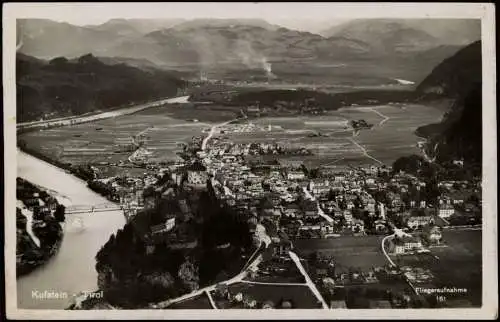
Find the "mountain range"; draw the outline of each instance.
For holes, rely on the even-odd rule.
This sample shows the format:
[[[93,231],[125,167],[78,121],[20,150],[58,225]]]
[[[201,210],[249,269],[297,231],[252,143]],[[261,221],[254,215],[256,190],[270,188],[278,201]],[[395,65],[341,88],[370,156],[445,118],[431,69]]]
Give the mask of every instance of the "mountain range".
[[[122,63],[106,64],[90,54],[84,55],[76,59],[69,60],[61,57],[48,61],[42,60],[22,54],[18,54],[16,59],[17,121],[22,122],[37,120],[41,118],[52,118],[77,115],[98,110],[102,110],[176,95],[178,89],[184,87],[184,82],[168,72],[160,70],[149,70],[139,69]]]
[[[446,113],[441,122],[417,128],[417,134],[428,137],[427,152],[439,161],[449,161],[453,159],[462,159],[470,163],[481,164],[482,156],[482,64],[481,42],[477,41],[464,48],[435,67],[428,77],[415,89],[424,96],[429,95],[439,95],[453,100],[452,106]]]
[[[50,59],[61,56],[72,58],[89,53],[101,57],[115,57],[143,59],[161,67],[191,66],[195,69],[209,69],[235,65],[244,68],[266,68],[266,63],[282,62],[293,64],[298,61],[314,63],[323,62],[348,62],[367,61],[376,64],[393,62],[427,72],[445,58],[465,45],[480,38],[480,20],[433,19],[428,21],[415,20],[365,19],[342,23],[318,34],[290,29],[259,19],[196,19],[192,20],[172,19],[155,20],[139,19],[114,19],[100,25],[88,26],[79,26],[42,19],[19,19],[18,24],[22,41],[20,52],[42,59]]]
[[[334,36],[360,40],[365,42],[378,51],[393,52],[421,51],[443,45],[465,46],[481,38],[481,23],[479,19],[356,19],[319,32],[326,37],[330,37]]]

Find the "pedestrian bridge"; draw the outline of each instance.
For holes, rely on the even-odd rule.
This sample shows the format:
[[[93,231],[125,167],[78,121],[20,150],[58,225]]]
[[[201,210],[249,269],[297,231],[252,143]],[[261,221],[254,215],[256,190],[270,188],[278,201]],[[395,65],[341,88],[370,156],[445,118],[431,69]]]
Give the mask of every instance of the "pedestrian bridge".
[[[124,209],[120,205],[111,203],[101,203],[103,204],[85,205],[72,205],[65,208],[65,214],[91,213],[99,212],[114,211],[120,210]]]

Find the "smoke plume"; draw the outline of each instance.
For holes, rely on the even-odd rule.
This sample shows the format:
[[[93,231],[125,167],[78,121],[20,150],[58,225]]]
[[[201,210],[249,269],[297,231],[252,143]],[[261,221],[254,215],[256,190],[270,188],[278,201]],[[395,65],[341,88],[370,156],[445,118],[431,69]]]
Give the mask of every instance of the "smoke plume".
[[[235,48],[235,52],[245,66],[251,69],[261,69],[266,72],[266,75],[271,78],[275,78],[275,76],[272,72],[272,65],[267,61],[266,57],[254,50],[254,49],[249,41],[240,39],[236,43]]]

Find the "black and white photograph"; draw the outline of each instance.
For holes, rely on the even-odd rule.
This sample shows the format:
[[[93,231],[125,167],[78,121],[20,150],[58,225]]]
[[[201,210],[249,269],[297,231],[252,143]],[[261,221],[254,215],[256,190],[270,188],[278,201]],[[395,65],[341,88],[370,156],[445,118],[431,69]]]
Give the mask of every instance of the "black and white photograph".
[[[24,319],[67,318],[257,319],[266,318],[438,318],[498,318],[497,242],[495,18],[493,4],[331,3],[11,3],[3,6],[5,251],[7,316]]]

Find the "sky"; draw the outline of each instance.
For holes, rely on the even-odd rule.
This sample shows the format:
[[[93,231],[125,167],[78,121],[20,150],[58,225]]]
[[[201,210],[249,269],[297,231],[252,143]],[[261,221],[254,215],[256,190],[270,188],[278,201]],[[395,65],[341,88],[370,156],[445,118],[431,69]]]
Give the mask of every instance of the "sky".
[[[356,18],[383,17],[424,17],[430,15],[444,18],[449,17],[462,17],[470,12],[470,7],[465,7],[460,4],[443,4],[381,3],[351,3],[295,2],[282,3],[274,2],[253,2],[240,3],[206,2],[188,3],[184,2],[158,3],[109,3],[14,3],[9,5],[17,5],[16,14],[17,18],[43,18],[67,22],[78,25],[99,24],[114,18],[182,18],[186,19],[203,18],[259,18],[267,20],[268,22],[301,29],[313,29],[324,26],[329,27]]]
[[[323,22],[334,20],[344,20],[329,14],[329,3],[229,3],[201,3],[123,3],[118,6],[113,3],[62,3],[57,5],[44,3],[35,4],[29,9],[41,18],[46,18],[58,21],[65,21],[76,25],[99,24],[114,18],[182,18],[186,19],[203,18],[261,18],[273,23],[283,22],[292,24],[291,20],[305,20]],[[27,16],[32,16],[26,10]]]

